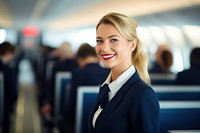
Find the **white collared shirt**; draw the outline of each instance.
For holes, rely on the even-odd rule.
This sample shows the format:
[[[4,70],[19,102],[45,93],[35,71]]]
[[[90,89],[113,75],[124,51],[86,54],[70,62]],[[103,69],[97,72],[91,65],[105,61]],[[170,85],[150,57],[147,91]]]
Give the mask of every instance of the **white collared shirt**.
[[[101,86],[105,85],[103,84],[108,84],[110,90],[109,95],[109,101],[114,97],[117,92],[122,86],[123,85],[127,82],[130,77],[135,73],[135,69],[133,65],[130,67],[124,72],[115,80],[110,83],[111,79],[111,77],[112,73],[110,71],[110,73],[105,81]],[[100,105],[99,107],[95,113],[94,114],[92,124],[93,122],[93,127],[95,127],[95,123],[97,118],[103,109],[101,109]]]

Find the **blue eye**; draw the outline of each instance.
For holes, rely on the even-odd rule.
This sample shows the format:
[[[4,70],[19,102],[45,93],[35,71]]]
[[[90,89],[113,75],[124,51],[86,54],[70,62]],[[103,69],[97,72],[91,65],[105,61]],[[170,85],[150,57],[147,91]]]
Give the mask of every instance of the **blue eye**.
[[[117,39],[111,39],[110,42],[114,43],[118,41]]]
[[[103,43],[103,40],[96,40],[97,43]]]

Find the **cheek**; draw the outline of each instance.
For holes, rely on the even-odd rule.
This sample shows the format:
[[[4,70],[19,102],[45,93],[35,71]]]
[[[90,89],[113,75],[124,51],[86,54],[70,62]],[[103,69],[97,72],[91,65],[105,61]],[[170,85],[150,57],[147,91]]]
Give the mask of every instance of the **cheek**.
[[[98,55],[99,51],[98,53],[99,49],[97,45],[95,48],[95,50]]]
[[[127,57],[131,56],[132,52],[131,48],[130,48],[127,46],[122,46],[124,47],[119,47],[116,49],[115,49],[118,54],[119,57],[122,58],[129,58]]]
[[[100,53],[101,49],[100,46],[96,46],[95,49],[97,56],[100,57]]]
[[[128,52],[126,48],[122,46],[118,47],[113,48],[115,52],[119,53],[123,53],[121,54]]]

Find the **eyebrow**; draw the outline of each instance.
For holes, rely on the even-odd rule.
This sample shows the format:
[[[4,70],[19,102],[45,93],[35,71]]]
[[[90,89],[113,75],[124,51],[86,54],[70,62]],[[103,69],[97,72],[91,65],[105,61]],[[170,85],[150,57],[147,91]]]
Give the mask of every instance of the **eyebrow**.
[[[112,35],[107,38],[118,37],[120,37],[116,35]],[[99,36],[95,37],[98,39],[102,39],[102,37],[97,37]]]

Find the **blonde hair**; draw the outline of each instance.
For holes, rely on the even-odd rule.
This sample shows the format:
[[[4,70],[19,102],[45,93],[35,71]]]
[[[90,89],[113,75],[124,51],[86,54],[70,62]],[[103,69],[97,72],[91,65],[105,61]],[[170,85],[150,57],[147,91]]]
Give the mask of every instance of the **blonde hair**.
[[[130,18],[123,14],[117,13],[110,13],[106,15],[99,21],[99,22],[96,27],[96,31],[98,29],[99,25],[104,24],[111,24],[116,28],[119,33],[129,41],[136,40],[137,44],[136,43],[136,48],[132,53],[132,62],[134,66],[138,72],[139,75],[141,79],[145,81],[148,84],[150,84],[150,80],[147,67],[148,67],[148,59],[142,48],[142,45],[138,37],[137,38],[137,33],[136,29],[137,27],[137,23],[134,19]]]
[[[61,56],[69,58],[72,58],[73,56],[73,52],[72,45],[68,42],[64,42],[58,47],[58,51],[60,55]]]

